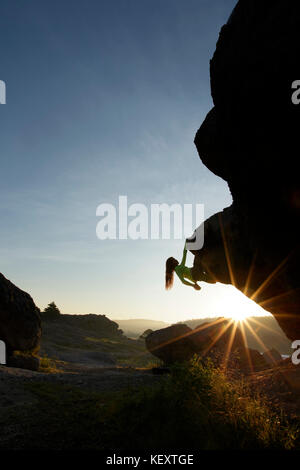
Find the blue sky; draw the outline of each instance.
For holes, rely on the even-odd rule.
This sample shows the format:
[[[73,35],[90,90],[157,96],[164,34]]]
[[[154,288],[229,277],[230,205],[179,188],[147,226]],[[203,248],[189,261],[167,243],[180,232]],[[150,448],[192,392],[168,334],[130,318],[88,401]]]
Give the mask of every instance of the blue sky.
[[[171,320],[213,314],[224,301],[222,287],[204,285],[200,294],[177,283],[172,292],[164,292],[164,261],[169,256],[181,257],[182,241],[99,241],[96,236],[96,207],[103,202],[116,204],[120,195],[128,195],[128,203],[204,203],[206,217],[231,204],[231,198],[226,183],[208,171],[199,160],[193,141],[195,133],[212,105],[209,82],[209,61],[212,56],[221,26],[225,23],[236,1],[231,0],[52,0],[2,2],[0,9],[0,79],[7,83],[7,105],[0,105],[1,139],[0,209],[1,222],[0,243],[1,272],[20,287],[30,293],[41,309],[53,299],[64,313],[104,313],[113,318],[142,317]]]

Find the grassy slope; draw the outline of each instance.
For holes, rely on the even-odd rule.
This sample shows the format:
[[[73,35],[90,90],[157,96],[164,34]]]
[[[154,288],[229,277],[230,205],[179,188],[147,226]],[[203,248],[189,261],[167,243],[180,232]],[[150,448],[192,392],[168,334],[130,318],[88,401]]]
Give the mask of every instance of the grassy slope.
[[[40,355],[55,359],[59,359],[64,361],[92,363],[102,365],[102,356],[104,364],[111,359],[117,365],[145,366],[154,361],[153,356],[146,350],[144,341],[133,340],[126,337],[118,332],[108,331],[101,325],[101,317],[98,325],[82,322],[83,318],[72,318],[66,315],[63,315],[56,320],[47,320],[43,319],[42,324],[43,331]]]

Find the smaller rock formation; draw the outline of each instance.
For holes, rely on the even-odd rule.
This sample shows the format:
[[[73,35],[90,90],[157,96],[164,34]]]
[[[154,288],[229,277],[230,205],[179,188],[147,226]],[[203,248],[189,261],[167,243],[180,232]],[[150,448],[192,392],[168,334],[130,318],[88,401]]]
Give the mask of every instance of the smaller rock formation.
[[[39,311],[30,295],[17,287],[8,280],[0,273],[0,339],[5,342],[8,358],[15,351],[37,351],[39,347],[41,335],[41,324]]]
[[[177,362],[181,362],[190,359],[195,353],[197,349],[196,345],[193,340],[192,337],[193,330],[186,325],[182,324],[176,324],[169,327],[158,330],[151,333],[146,337],[145,341],[147,349],[155,356],[162,360],[167,365]]]

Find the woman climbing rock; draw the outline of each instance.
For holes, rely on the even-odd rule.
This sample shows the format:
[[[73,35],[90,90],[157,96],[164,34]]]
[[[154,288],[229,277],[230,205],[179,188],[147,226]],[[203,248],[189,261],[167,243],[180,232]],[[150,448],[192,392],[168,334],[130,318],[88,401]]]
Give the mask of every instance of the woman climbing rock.
[[[201,274],[201,279],[194,279],[193,274],[193,268],[188,268],[190,267],[185,266],[187,253],[186,243],[185,245],[182,259],[180,264],[175,258],[171,257],[166,261],[166,268],[165,287],[167,291],[172,288],[174,280],[174,272],[175,272],[183,284],[192,287],[196,290],[200,290],[201,288],[197,283],[197,281],[211,282],[211,277],[204,270]]]

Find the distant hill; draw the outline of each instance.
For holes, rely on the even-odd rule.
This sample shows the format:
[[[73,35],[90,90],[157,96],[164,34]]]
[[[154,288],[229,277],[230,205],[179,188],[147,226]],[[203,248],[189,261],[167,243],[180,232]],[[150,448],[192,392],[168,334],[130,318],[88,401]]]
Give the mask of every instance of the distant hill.
[[[153,356],[146,350],[144,342],[132,339],[128,339],[119,328],[117,323],[109,319],[104,315],[89,314],[85,315],[75,315],[61,314],[54,318],[49,318],[41,313],[42,322],[41,355],[71,364],[78,364],[91,367],[98,367],[116,365],[126,365],[143,366],[152,361],[153,363]]]
[[[129,319],[127,320],[114,320],[119,326],[119,327],[124,333],[127,337],[138,338],[146,329],[156,330],[167,327],[171,324],[161,321],[146,319]]]
[[[247,320],[249,324],[261,341],[258,341],[245,325],[245,330],[248,347],[255,349],[261,352],[274,348],[283,355],[289,355],[292,353],[291,342],[284,333],[273,316],[268,316],[264,317],[249,317]],[[179,323],[184,323],[193,329],[198,326],[206,322],[211,322],[216,319],[209,317],[211,318],[206,318],[182,321]]]

